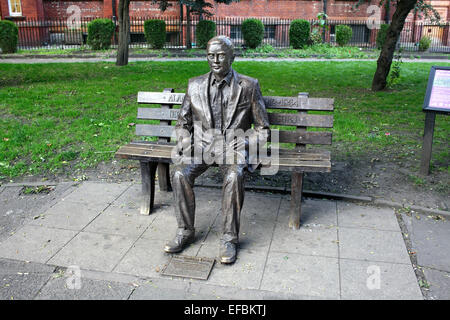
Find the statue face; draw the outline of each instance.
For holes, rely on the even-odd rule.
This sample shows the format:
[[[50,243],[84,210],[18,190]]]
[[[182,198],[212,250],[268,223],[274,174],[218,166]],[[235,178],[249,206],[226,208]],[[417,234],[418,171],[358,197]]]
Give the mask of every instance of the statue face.
[[[231,69],[231,66],[234,60],[234,55],[232,51],[224,44],[220,42],[214,42],[208,45],[207,52],[207,58],[210,68],[211,72],[217,77],[215,78],[221,79],[225,77]]]

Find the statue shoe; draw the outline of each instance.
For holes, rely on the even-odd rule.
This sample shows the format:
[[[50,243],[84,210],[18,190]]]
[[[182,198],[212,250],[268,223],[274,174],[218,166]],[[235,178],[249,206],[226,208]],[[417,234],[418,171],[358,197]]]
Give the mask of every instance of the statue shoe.
[[[195,235],[193,231],[191,234],[187,235],[177,234],[174,239],[165,245],[164,250],[167,253],[174,253],[181,252],[185,247],[194,242],[195,238]]]
[[[220,262],[224,264],[231,264],[235,262],[237,254],[236,244],[228,241],[226,241],[221,243],[219,256],[220,254]]]

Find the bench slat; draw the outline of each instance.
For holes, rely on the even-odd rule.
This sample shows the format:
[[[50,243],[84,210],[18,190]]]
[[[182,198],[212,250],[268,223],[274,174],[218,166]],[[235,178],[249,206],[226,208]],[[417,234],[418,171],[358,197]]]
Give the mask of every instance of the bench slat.
[[[314,157],[318,159],[331,159],[331,152],[328,150],[321,150],[309,149],[306,151],[299,151],[294,149],[280,148],[278,151],[279,154],[286,158],[291,156],[298,157],[300,154],[303,158],[305,154],[309,157]],[[156,141],[134,141],[122,147],[138,149],[149,150],[166,150],[170,151],[174,148],[176,144],[172,142],[173,143],[163,143]]]
[[[149,120],[171,120],[175,121],[178,119],[179,109],[172,109],[152,108],[138,108],[138,112],[137,117],[138,119]]]
[[[159,159],[157,160],[165,159],[165,162],[171,162],[172,151],[175,145],[163,145],[144,143],[131,143],[121,147],[116,153],[117,156],[123,158],[130,158],[138,160],[149,159]],[[320,167],[323,167],[323,161],[330,161],[330,151],[310,151],[298,153],[297,151],[288,149],[279,149],[279,164],[283,166],[286,165],[290,165],[294,164],[305,165],[305,161],[309,161],[313,163],[317,162]]]
[[[329,161],[300,161],[295,163],[293,162],[280,162],[278,166],[280,171],[286,171],[309,172],[331,172],[331,162]],[[269,165],[262,165],[262,167],[269,167]]]
[[[279,131],[279,137],[280,143],[296,143],[309,144],[328,145],[332,145],[332,133],[323,131],[307,131],[303,133],[299,133],[295,131]]]
[[[305,115],[297,114],[275,113],[268,113],[269,124],[280,125],[294,126],[317,127],[329,128],[333,127],[333,115]]]
[[[155,104],[168,104],[181,105],[185,95],[184,93],[174,93],[152,92],[138,92],[137,101],[138,103]]]
[[[172,137],[172,133],[175,131],[174,126],[166,125],[161,125],[141,124],[137,124],[135,134],[139,136],[151,136],[164,137],[168,138]]]
[[[327,145],[331,145],[332,141],[332,133],[323,131],[307,131],[302,133],[298,133],[295,131],[285,131],[281,130],[279,133],[279,137],[280,143],[299,143],[310,144]],[[165,125],[137,124],[136,127],[136,135],[141,136],[153,136],[170,138],[174,132],[175,128],[174,126]]]
[[[329,128],[333,127],[333,115],[308,115],[304,116],[297,114],[275,113],[268,113],[269,123],[275,125],[299,126],[314,127],[320,127]],[[138,114],[137,118],[144,120],[170,120],[176,121],[179,113],[179,109],[146,108],[138,108]]]
[[[316,98],[300,99],[296,97],[263,96],[267,109],[282,109],[305,110],[312,110],[333,111],[334,107],[334,99],[326,98]],[[138,98],[137,96],[138,103],[145,104],[168,104],[181,105],[185,95],[184,93],[173,93],[151,92],[138,92]]]
[[[267,109],[281,109],[304,110],[312,110],[333,111],[334,107],[334,99],[326,98],[310,98],[301,100],[297,97],[290,97],[268,96],[264,96],[263,98]]]

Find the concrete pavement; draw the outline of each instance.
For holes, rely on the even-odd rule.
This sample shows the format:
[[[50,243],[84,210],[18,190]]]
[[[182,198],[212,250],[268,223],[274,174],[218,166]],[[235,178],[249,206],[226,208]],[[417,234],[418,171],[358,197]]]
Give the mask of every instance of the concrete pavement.
[[[27,203],[27,195],[15,200],[11,193],[20,192],[17,187],[0,186],[1,216],[8,214],[2,224],[7,226],[0,237],[0,299],[9,299],[409,299],[424,299],[421,292],[394,209],[379,208],[340,201],[306,199],[301,230],[287,229],[289,199],[287,195],[247,192],[241,218],[240,247],[236,263],[230,266],[216,263],[207,281],[162,276],[161,272],[171,256],[162,252],[163,244],[174,236],[176,228],[171,193],[157,192],[155,203],[155,212],[148,216],[139,215],[140,184],[133,183],[84,182],[78,184],[60,184],[47,195],[49,201],[40,208],[29,206],[21,210],[24,216],[21,221],[11,220],[20,203]],[[197,202],[196,241],[181,254],[185,255],[214,258],[218,255],[221,190],[196,187]]]

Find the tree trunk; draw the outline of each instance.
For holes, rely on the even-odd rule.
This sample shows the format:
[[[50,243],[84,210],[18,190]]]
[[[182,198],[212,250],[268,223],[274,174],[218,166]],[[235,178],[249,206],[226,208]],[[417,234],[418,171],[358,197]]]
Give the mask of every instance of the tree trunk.
[[[386,38],[377,62],[377,68],[373,78],[372,87],[372,91],[379,91],[385,89],[395,50],[396,44],[403,29],[406,18],[417,2],[417,0],[401,0],[398,1],[396,10],[393,15],[391,24],[387,30]]]
[[[119,39],[117,55],[116,61],[116,65],[119,66],[128,65],[128,48],[130,36],[130,27],[129,8],[130,0],[119,0],[119,10],[118,14],[119,20]]]
[[[186,19],[187,23],[186,38],[186,47],[187,49],[191,49],[192,48],[191,31],[191,10],[189,6],[186,6]]]

